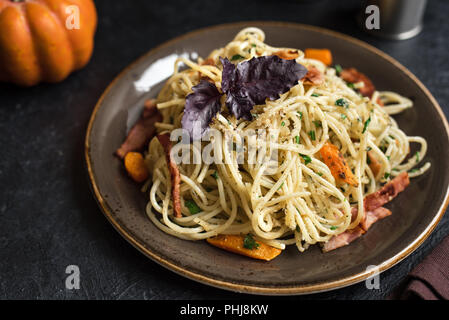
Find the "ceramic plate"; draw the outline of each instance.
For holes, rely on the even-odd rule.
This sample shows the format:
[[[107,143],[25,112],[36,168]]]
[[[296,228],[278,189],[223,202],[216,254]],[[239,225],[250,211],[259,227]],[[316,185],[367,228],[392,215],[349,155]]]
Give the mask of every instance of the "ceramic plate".
[[[104,214],[122,236],[143,253],[166,268],[192,279],[210,285],[235,291],[273,295],[311,293],[343,287],[366,279],[372,272],[366,268],[375,264],[381,272],[402,260],[419,246],[433,230],[444,213],[448,200],[449,167],[446,162],[449,157],[448,124],[437,102],[419,80],[395,60],[372,46],[350,37],[324,29],[299,24],[268,22],[252,22],[216,26],[192,32],[167,42],[152,50],[124,70],[109,86],[96,105],[88,127],[85,152],[88,172],[94,194]],[[325,254],[316,245],[301,255],[294,246],[289,247],[277,258],[269,262],[258,261],[215,248],[203,241],[192,242],[178,239],[159,230],[145,215],[146,197],[125,173],[121,163],[113,154],[141,112],[144,100],[156,96],[163,83],[171,74],[174,60],[181,54],[194,59],[198,56],[206,57],[212,49],[224,46],[243,28],[249,26],[257,26],[266,32],[266,42],[273,46],[301,48],[314,47],[331,49],[336,63],[346,66],[353,66],[369,76],[379,90],[391,90],[411,98],[416,106],[395,117],[401,128],[409,135],[425,136],[429,144],[426,160],[431,162],[432,168],[421,177],[413,179],[409,187],[387,206],[393,212],[392,216],[378,222],[362,237],[350,245]]]

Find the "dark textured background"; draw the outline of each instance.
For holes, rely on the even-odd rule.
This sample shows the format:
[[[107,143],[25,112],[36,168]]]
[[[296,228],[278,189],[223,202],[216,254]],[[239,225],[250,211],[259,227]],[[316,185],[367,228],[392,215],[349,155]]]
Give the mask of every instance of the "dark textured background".
[[[102,215],[89,189],[85,172],[83,147],[86,128],[93,107],[108,83],[127,65],[153,47],[171,38],[195,29],[221,23],[252,20],[272,20],[298,22],[326,27],[354,36],[376,46],[398,60],[413,72],[430,90],[439,102],[447,115],[449,114],[449,25],[446,20],[449,9],[449,0],[430,0],[425,16],[425,29],[418,37],[400,42],[378,40],[367,35],[357,27],[355,16],[361,1],[318,0],[314,1],[286,0],[268,0],[184,1],[184,6],[170,0],[156,1],[134,0],[96,0],[99,18],[95,52],[89,65],[60,84],[44,84],[26,90],[0,83],[0,297],[6,299],[249,299],[256,297],[208,287],[181,277],[161,267],[144,256],[123,240]],[[432,234],[418,250],[396,266],[381,274],[380,290],[367,290],[364,283],[321,294],[283,298],[290,299],[383,299],[403,281],[408,272],[428,254],[449,231],[449,217],[446,215]],[[65,268],[72,264],[79,265],[81,272],[81,290],[65,290]]]

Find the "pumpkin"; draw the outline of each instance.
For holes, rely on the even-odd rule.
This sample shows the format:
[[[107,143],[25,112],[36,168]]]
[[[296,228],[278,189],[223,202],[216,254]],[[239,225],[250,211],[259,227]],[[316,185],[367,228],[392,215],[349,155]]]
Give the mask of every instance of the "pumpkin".
[[[59,82],[65,79],[70,73],[83,67],[88,63],[92,54],[97,20],[96,8],[92,0],[0,0],[0,81],[10,82],[23,86],[31,86],[43,82]]]

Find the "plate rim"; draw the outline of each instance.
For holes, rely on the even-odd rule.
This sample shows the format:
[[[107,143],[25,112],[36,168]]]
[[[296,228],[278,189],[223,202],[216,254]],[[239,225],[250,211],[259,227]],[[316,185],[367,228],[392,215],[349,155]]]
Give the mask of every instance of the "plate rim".
[[[262,286],[242,284],[212,278],[176,265],[154,253],[133,237],[119,222],[115,220],[107,206],[105,200],[102,196],[95,180],[90,153],[90,141],[91,133],[97,114],[105,97],[116,83],[136,65],[149,56],[164,48],[181,40],[207,31],[237,27],[243,27],[255,24],[262,26],[285,27],[303,29],[325,34],[347,41],[364,48],[386,60],[398,68],[418,86],[429,100],[443,122],[446,133],[446,137],[449,141],[449,124],[438,102],[424,84],[409,70],[394,58],[373,46],[363,41],[351,36],[335,31],[326,28],[292,22],[254,20],[256,21],[246,21],[226,23],[200,28],[175,37],[154,47],[128,65],[110,82],[97,101],[90,117],[86,133],[84,151],[86,168],[91,189],[102,212],[120,235],[138,250],[150,259],[171,271],[195,281],[211,286],[231,291],[251,294],[268,295],[294,295],[318,293],[342,288],[365,280],[374,274],[374,271],[366,270],[362,272],[336,280],[304,285],[281,287]],[[442,218],[449,204],[449,184],[442,202],[436,214],[423,232],[406,247],[389,259],[382,262],[376,271],[380,273],[392,267],[403,260],[418,248],[431,234]]]

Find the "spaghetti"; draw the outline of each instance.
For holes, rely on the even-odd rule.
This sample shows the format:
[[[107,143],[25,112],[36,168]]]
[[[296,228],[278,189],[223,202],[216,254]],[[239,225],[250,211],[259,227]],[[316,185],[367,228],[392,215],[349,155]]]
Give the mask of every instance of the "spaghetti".
[[[162,115],[162,121],[155,123],[159,133],[171,132],[180,128],[187,96],[204,77],[220,90],[222,78],[221,56],[229,59],[234,63],[291,50],[297,52],[296,62],[308,68],[315,67],[323,76],[323,81],[318,85],[299,82],[276,100],[253,106],[253,120],[238,119],[228,114],[223,98],[221,102],[222,108],[209,127],[229,136],[241,136],[250,131],[266,130],[270,136],[263,143],[269,153],[276,149],[277,159],[274,168],[269,171],[270,161],[250,163],[239,161],[238,151],[223,139],[212,140],[224,161],[220,163],[178,163],[181,180],[180,189],[182,217],[174,215],[170,173],[163,147],[155,137],[149,144],[146,160],[151,176],[142,189],[150,194],[146,213],[156,226],[168,234],[187,240],[207,239],[222,234],[231,235],[252,234],[257,241],[279,249],[285,249],[286,245],[295,244],[301,253],[315,243],[326,243],[333,237],[359,226],[365,214],[364,197],[378,190],[386,183],[403,172],[408,172],[411,178],[420,175],[430,168],[430,163],[421,164],[428,148],[426,140],[421,137],[407,136],[391,116],[412,107],[412,102],[396,93],[375,91],[371,98],[361,96],[357,91],[364,83],[347,84],[338,74],[337,70],[313,59],[307,59],[301,50],[272,47],[266,44],[263,31],[256,28],[246,28],[239,32],[233,41],[224,47],[213,51],[206,60],[194,62],[182,57],[176,61],[173,75],[167,81],[157,97],[157,107]],[[319,152],[327,143],[336,146],[357,182],[351,185],[338,180]],[[190,150],[193,155],[201,158],[201,149],[205,144],[204,140],[198,144],[188,143],[181,146]],[[419,145],[419,151],[409,158],[411,142]],[[370,164],[370,159],[377,161],[376,171]],[[352,214],[353,208],[357,208],[357,214]]]

